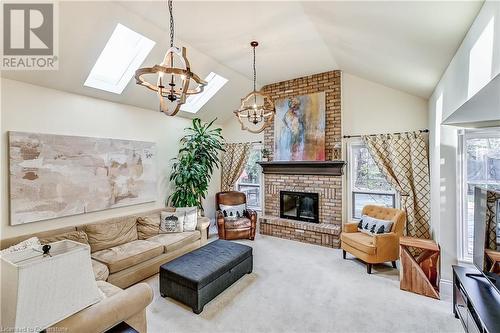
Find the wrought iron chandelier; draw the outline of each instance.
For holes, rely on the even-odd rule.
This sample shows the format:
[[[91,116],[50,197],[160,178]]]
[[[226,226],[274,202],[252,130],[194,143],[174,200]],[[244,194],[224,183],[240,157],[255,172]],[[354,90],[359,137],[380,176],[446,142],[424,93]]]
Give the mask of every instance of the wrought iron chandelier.
[[[252,41],[250,44],[253,49],[253,91],[241,99],[240,108],[233,112],[241,125],[241,130],[246,130],[252,133],[260,133],[267,127],[271,125],[275,114],[275,107],[273,101],[268,95],[256,90],[256,47],[259,45],[257,41]]]
[[[174,45],[174,24],[172,0],[168,0],[168,6],[170,17],[170,47],[167,51],[162,62],[158,66],[139,68],[135,73],[136,83],[156,92],[159,99],[159,105],[160,111],[169,116],[174,116],[180,109],[181,105],[185,103],[187,96],[197,94],[202,92],[207,83],[197,75],[191,71],[189,62],[186,56],[186,47],[179,48]],[[144,75],[157,74],[157,80],[155,85],[145,80]],[[191,80],[197,85],[194,89],[190,87]]]

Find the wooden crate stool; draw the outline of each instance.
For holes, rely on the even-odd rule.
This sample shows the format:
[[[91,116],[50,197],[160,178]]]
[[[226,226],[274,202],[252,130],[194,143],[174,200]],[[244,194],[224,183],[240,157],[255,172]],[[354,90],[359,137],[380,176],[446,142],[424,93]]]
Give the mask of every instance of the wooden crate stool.
[[[400,237],[400,260],[401,266],[400,275],[400,289],[403,290],[438,299],[440,298],[439,293],[439,268],[440,248],[433,240],[421,239],[410,237]],[[419,254],[415,256],[411,253],[410,248],[416,249]]]

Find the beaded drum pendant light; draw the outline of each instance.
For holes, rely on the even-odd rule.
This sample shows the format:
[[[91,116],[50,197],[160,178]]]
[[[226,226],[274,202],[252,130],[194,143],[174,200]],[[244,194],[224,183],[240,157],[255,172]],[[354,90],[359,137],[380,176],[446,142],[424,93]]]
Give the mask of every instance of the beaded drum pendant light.
[[[156,92],[159,99],[159,103],[160,111],[169,116],[174,116],[180,109],[181,105],[185,103],[187,96],[197,94],[202,92],[207,83],[197,75],[191,71],[189,62],[186,56],[186,47],[180,49],[174,45],[174,24],[172,0],[168,0],[168,6],[170,17],[170,47],[167,51],[162,62],[158,65],[151,67],[139,68],[135,73],[136,83]],[[152,74],[157,75],[157,80],[155,84],[150,83],[143,77],[148,74]],[[197,85],[194,89],[190,87],[191,80]]]
[[[252,41],[250,44],[253,49],[253,91],[241,99],[240,108],[233,112],[241,125],[241,130],[246,130],[252,133],[261,133],[266,127],[270,126],[273,120],[275,112],[275,107],[273,102],[269,96],[264,94],[260,91],[256,91],[256,48],[258,45],[258,41]]]

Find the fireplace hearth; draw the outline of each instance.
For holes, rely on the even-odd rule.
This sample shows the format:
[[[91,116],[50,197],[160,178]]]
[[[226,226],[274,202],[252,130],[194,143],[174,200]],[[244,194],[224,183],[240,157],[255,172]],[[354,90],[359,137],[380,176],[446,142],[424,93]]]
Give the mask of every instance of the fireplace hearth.
[[[280,191],[280,217],[283,218],[314,223],[319,223],[319,197],[318,193],[297,192],[289,191]]]

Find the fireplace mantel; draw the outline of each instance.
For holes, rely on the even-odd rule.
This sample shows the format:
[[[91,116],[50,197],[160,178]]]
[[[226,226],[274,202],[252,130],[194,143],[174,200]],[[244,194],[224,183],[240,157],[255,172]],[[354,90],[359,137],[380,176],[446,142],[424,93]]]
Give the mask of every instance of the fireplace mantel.
[[[263,174],[282,174],[305,175],[339,176],[343,175],[343,168],[346,163],[345,161],[337,160],[333,161],[281,161],[257,162],[261,165]]]

